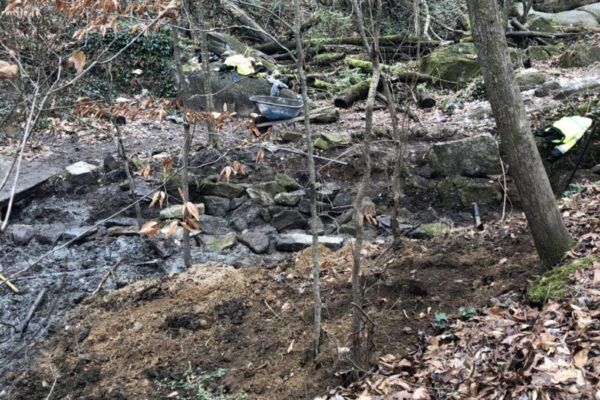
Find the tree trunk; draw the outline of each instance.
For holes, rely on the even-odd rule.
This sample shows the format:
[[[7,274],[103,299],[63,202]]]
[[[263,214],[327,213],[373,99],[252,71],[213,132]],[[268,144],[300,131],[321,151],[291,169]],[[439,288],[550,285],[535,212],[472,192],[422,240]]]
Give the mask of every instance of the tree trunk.
[[[355,366],[366,371],[368,367],[368,343],[362,343],[363,321],[363,295],[360,281],[361,259],[364,232],[363,227],[364,216],[363,211],[366,189],[371,177],[371,157],[370,152],[373,129],[373,110],[381,73],[379,57],[379,42],[380,22],[382,5],[381,0],[376,0],[376,11],[374,16],[373,39],[373,46],[370,45],[365,30],[362,10],[357,0],[351,0],[360,33],[360,37],[366,52],[371,55],[371,59],[373,66],[373,74],[368,91],[365,120],[365,132],[363,144],[363,158],[365,166],[362,179],[359,185],[354,203],[354,223],[356,227],[355,243],[353,251],[352,286],[353,311],[352,328],[352,356]],[[356,371],[356,375],[363,371]]]
[[[233,2],[229,0],[222,0],[222,4],[225,10],[226,10],[236,19],[241,23],[249,30],[251,35],[258,38],[264,42],[271,42],[272,38],[262,27],[243,10]],[[201,5],[199,8],[203,7]]]
[[[363,100],[367,98],[372,80],[370,79],[358,83],[352,86],[346,91],[337,97],[334,101],[334,105],[339,108],[343,108],[346,109],[351,107],[357,101]]]
[[[197,7],[197,24],[201,30],[200,40],[201,38],[202,68],[204,75],[204,96],[206,96],[206,112],[211,113],[214,111],[214,104],[212,91],[211,78],[212,72],[211,74],[208,58],[208,40],[207,31],[205,25],[204,11],[203,9],[204,3]],[[207,121],[209,147],[217,148],[218,143],[214,119],[210,118]]]
[[[502,149],[507,158],[510,170],[516,184],[537,250],[544,265],[549,267],[558,263],[572,244],[571,238],[565,227],[529,126],[525,109],[511,63],[501,15],[496,0],[467,0],[476,48],[493,113],[501,139]]]
[[[188,170],[187,170],[192,139],[189,124],[185,117],[186,106],[185,101],[183,105],[184,115],[184,141],[181,154],[182,180],[182,190],[184,194],[184,205],[189,199],[189,183]],[[184,76],[180,53],[178,31],[176,26],[172,25],[171,28],[171,36],[173,44],[175,64],[176,68],[176,80],[179,86],[177,91],[181,93]],[[183,231],[182,245],[184,264],[187,268],[191,267],[192,263],[190,239],[189,231],[185,228]],[[182,3],[182,8],[185,7]]]
[[[316,201],[316,175],[314,157],[314,150],[310,125],[310,118],[304,118],[304,127],[307,144],[307,148],[310,192],[311,200],[310,204],[311,216],[312,246],[311,250],[313,282],[314,308],[314,332],[313,336],[315,357],[318,355],[320,346],[321,324],[321,311],[322,307],[321,300],[320,269],[318,247],[318,219]],[[304,67],[304,51],[302,45],[301,31],[302,27],[302,19],[300,5],[300,0],[294,0],[295,16],[294,28],[296,37],[297,61],[298,76],[300,81],[303,100],[303,111],[305,116],[310,116],[309,101],[307,90],[307,80]]]

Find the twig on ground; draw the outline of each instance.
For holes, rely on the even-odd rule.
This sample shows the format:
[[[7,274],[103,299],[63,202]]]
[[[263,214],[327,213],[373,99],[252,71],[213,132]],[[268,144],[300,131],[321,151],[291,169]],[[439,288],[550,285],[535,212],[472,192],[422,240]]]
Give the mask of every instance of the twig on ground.
[[[28,326],[36,310],[39,306],[42,301],[44,296],[46,293],[47,289],[43,288],[38,294],[34,302],[30,308],[24,320],[18,325],[17,331],[22,338],[27,329]]]
[[[122,260],[119,260],[107,271],[101,280],[99,284],[92,294],[90,295],[94,296],[97,295],[106,281],[110,275],[114,275],[114,273],[120,264]]]
[[[280,320],[282,320],[282,317],[278,315],[268,303],[265,298],[264,302],[268,309]]]

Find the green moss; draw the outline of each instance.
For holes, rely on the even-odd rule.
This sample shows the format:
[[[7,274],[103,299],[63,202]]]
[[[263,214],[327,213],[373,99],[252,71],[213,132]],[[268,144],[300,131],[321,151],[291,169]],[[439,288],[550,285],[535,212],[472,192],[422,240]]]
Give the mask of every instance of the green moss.
[[[528,300],[534,303],[542,303],[549,299],[560,299],[571,293],[572,289],[568,284],[569,279],[577,271],[591,267],[593,260],[593,256],[588,256],[571,262],[551,270],[543,274],[530,284],[527,290],[527,296]]]
[[[450,231],[450,230],[449,226],[443,223],[435,223],[423,224],[419,227],[424,231],[425,231],[428,236],[433,238],[434,237],[441,236]]]

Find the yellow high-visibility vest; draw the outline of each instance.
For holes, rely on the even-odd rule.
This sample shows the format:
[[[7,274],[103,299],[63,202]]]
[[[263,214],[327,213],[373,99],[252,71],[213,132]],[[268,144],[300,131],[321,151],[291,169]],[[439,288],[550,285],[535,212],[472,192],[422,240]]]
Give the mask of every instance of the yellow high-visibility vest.
[[[228,57],[224,61],[224,65],[231,67],[234,67],[236,71],[239,75],[246,76],[253,74],[256,71],[253,64],[255,60],[252,58],[246,57],[240,54],[236,54]]]
[[[573,142],[573,143],[563,154],[575,144],[585,133],[591,126],[593,122],[591,118],[576,116],[569,117],[564,117],[553,123],[552,127],[563,135],[562,136],[551,141],[552,143],[559,144],[567,144]]]

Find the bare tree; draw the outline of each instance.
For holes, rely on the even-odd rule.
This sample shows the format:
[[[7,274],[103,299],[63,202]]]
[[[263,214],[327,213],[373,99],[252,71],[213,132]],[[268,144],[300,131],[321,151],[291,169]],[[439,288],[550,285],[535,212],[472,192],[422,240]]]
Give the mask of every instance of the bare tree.
[[[303,99],[304,125],[305,134],[307,145],[310,193],[311,197],[311,203],[310,207],[311,211],[312,251],[312,267],[314,299],[314,347],[315,357],[319,352],[321,328],[321,296],[320,273],[318,246],[318,219],[316,203],[316,177],[313,146],[309,115],[309,100],[307,92],[307,82],[304,65],[305,60],[301,34],[302,21],[302,17],[299,0],[294,0],[295,18],[294,28],[296,40],[297,54],[297,62],[298,76],[300,81]]]
[[[370,55],[373,66],[373,73],[366,104],[366,113],[365,132],[363,144],[363,155],[364,167],[363,176],[358,188],[354,204],[354,221],[356,229],[355,245],[353,251],[352,287],[353,308],[352,331],[353,338],[352,353],[354,364],[359,368],[366,367],[367,359],[366,352],[362,343],[363,319],[364,315],[363,306],[363,296],[360,279],[361,261],[361,254],[364,232],[363,226],[364,216],[364,203],[366,190],[371,174],[371,157],[370,153],[371,143],[371,137],[373,133],[373,116],[374,104],[381,73],[379,57],[379,36],[382,5],[380,0],[376,0],[374,20],[372,46],[369,43],[365,28],[362,10],[357,0],[351,0],[364,47]],[[371,0],[367,0],[368,5],[372,7]]]
[[[184,116],[184,140],[181,153],[182,183],[183,201],[185,205],[189,200],[189,178],[188,173],[189,155],[191,147],[192,137],[189,118],[187,118],[186,111],[185,99],[182,99]],[[179,43],[178,29],[175,23],[171,27],[171,33],[176,69],[176,79],[178,86],[178,92],[181,94],[183,82],[185,78],[182,65]],[[192,263],[189,229],[184,229],[182,243],[184,263],[185,267],[190,267]]]
[[[509,55],[502,16],[496,0],[466,0],[473,29],[473,35],[489,98],[501,140],[502,150],[506,155],[511,173],[515,181],[538,253],[543,263],[549,268],[559,262],[572,243],[571,238],[565,227],[530,129],[524,106]]]
[[[206,108],[206,112],[211,113],[214,111],[214,106],[211,81],[212,75],[209,64],[209,56],[207,31],[205,26],[204,9],[205,4],[200,4],[196,7],[197,19],[197,24],[200,30],[201,55],[202,61],[202,67],[204,79],[204,92]],[[214,120],[213,118],[208,118],[207,122],[209,142],[209,147],[217,147],[218,143]]]

